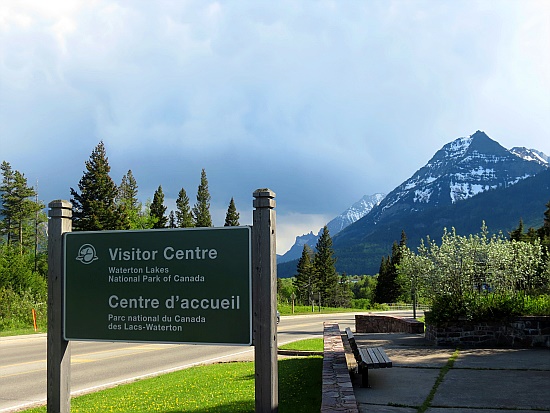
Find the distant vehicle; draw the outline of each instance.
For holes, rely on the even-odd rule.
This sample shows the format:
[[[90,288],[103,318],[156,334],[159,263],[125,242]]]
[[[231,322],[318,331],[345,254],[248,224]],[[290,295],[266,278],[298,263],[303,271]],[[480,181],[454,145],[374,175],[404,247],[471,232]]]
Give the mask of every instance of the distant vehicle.
[[[280,321],[280,313],[277,309],[276,315],[276,319],[278,325]]]

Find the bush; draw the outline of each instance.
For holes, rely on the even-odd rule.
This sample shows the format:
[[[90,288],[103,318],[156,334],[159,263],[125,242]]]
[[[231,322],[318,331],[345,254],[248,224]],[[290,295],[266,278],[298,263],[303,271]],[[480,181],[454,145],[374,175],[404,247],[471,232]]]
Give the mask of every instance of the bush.
[[[508,294],[510,295],[491,293],[485,294],[476,294],[460,297],[455,297],[448,295],[439,296],[434,299],[430,312],[426,314],[426,323],[431,324],[453,321],[470,321],[474,322],[488,320],[496,321],[508,319],[509,317],[534,315],[545,316],[550,316],[550,295],[543,295],[535,297],[526,296],[522,294]]]
[[[369,299],[365,298],[360,298],[358,299],[352,299],[351,302],[351,306],[352,308],[361,309],[370,309],[371,307],[371,303]]]
[[[542,295],[536,297],[526,297],[524,307],[526,314],[530,315],[541,316],[550,316],[550,294]]]
[[[32,309],[36,310],[37,318],[37,324],[41,329],[45,329],[47,322],[47,304],[44,296],[33,294],[29,291],[18,293],[8,288],[0,288],[0,331],[7,330],[11,330],[23,328],[33,327],[33,322]]]

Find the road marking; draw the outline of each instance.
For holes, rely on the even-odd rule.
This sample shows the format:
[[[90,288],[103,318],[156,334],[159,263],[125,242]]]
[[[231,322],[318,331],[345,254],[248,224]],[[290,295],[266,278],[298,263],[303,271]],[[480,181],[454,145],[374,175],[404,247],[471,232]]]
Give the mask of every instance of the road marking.
[[[106,360],[138,354],[171,348],[177,345],[166,345],[162,346],[156,345],[149,345],[145,344],[136,346],[117,349],[113,349],[82,353],[77,355],[73,354],[71,356],[71,363],[78,364]],[[45,359],[33,361],[18,363],[4,366],[0,366],[0,378],[10,377],[38,372],[47,370],[47,360]],[[39,368],[11,373],[12,374],[2,373],[11,368],[15,368],[34,364],[41,364],[43,365]],[[100,356],[111,353],[113,355],[100,357]]]
[[[227,355],[214,357],[209,359],[161,370],[142,375],[127,378],[107,383],[100,385],[78,390],[71,392],[71,397],[78,396],[109,388],[139,380],[154,377],[165,374],[204,364],[210,364],[223,359],[229,358],[248,353],[253,351],[253,346],[237,353],[232,353]],[[29,407],[43,405],[47,402],[46,398],[14,406],[0,410],[0,413],[14,412]]]

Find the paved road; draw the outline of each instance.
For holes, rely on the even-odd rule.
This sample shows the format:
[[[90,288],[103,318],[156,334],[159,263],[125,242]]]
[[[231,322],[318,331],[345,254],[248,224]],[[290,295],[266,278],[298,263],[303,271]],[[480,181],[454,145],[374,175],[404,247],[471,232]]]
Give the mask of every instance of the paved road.
[[[221,361],[253,360],[253,348],[238,346],[220,346],[173,344],[113,343],[109,342],[73,342],[71,361],[71,389],[73,395],[92,391],[135,379],[182,369],[197,364]],[[0,413],[10,412],[36,404],[45,403],[46,397],[46,334],[37,335],[0,338]],[[304,316],[283,317],[278,328],[278,345],[289,342],[322,334],[324,321],[329,320],[338,322],[342,330],[348,326],[354,327],[354,314],[316,314]]]

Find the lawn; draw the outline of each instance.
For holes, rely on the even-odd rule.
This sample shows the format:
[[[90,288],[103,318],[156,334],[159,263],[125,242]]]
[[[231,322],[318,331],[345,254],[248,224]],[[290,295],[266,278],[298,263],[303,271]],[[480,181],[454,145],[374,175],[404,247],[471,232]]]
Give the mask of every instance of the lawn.
[[[136,413],[155,412],[172,413],[225,412],[254,412],[254,362],[233,362],[199,366],[78,397],[71,400],[71,412],[91,413],[96,412]],[[280,359],[278,363],[279,375],[279,412],[300,413],[319,412],[321,404],[322,362],[321,356]],[[25,411],[29,413],[46,413],[46,406]],[[299,346],[311,350],[311,345]]]

